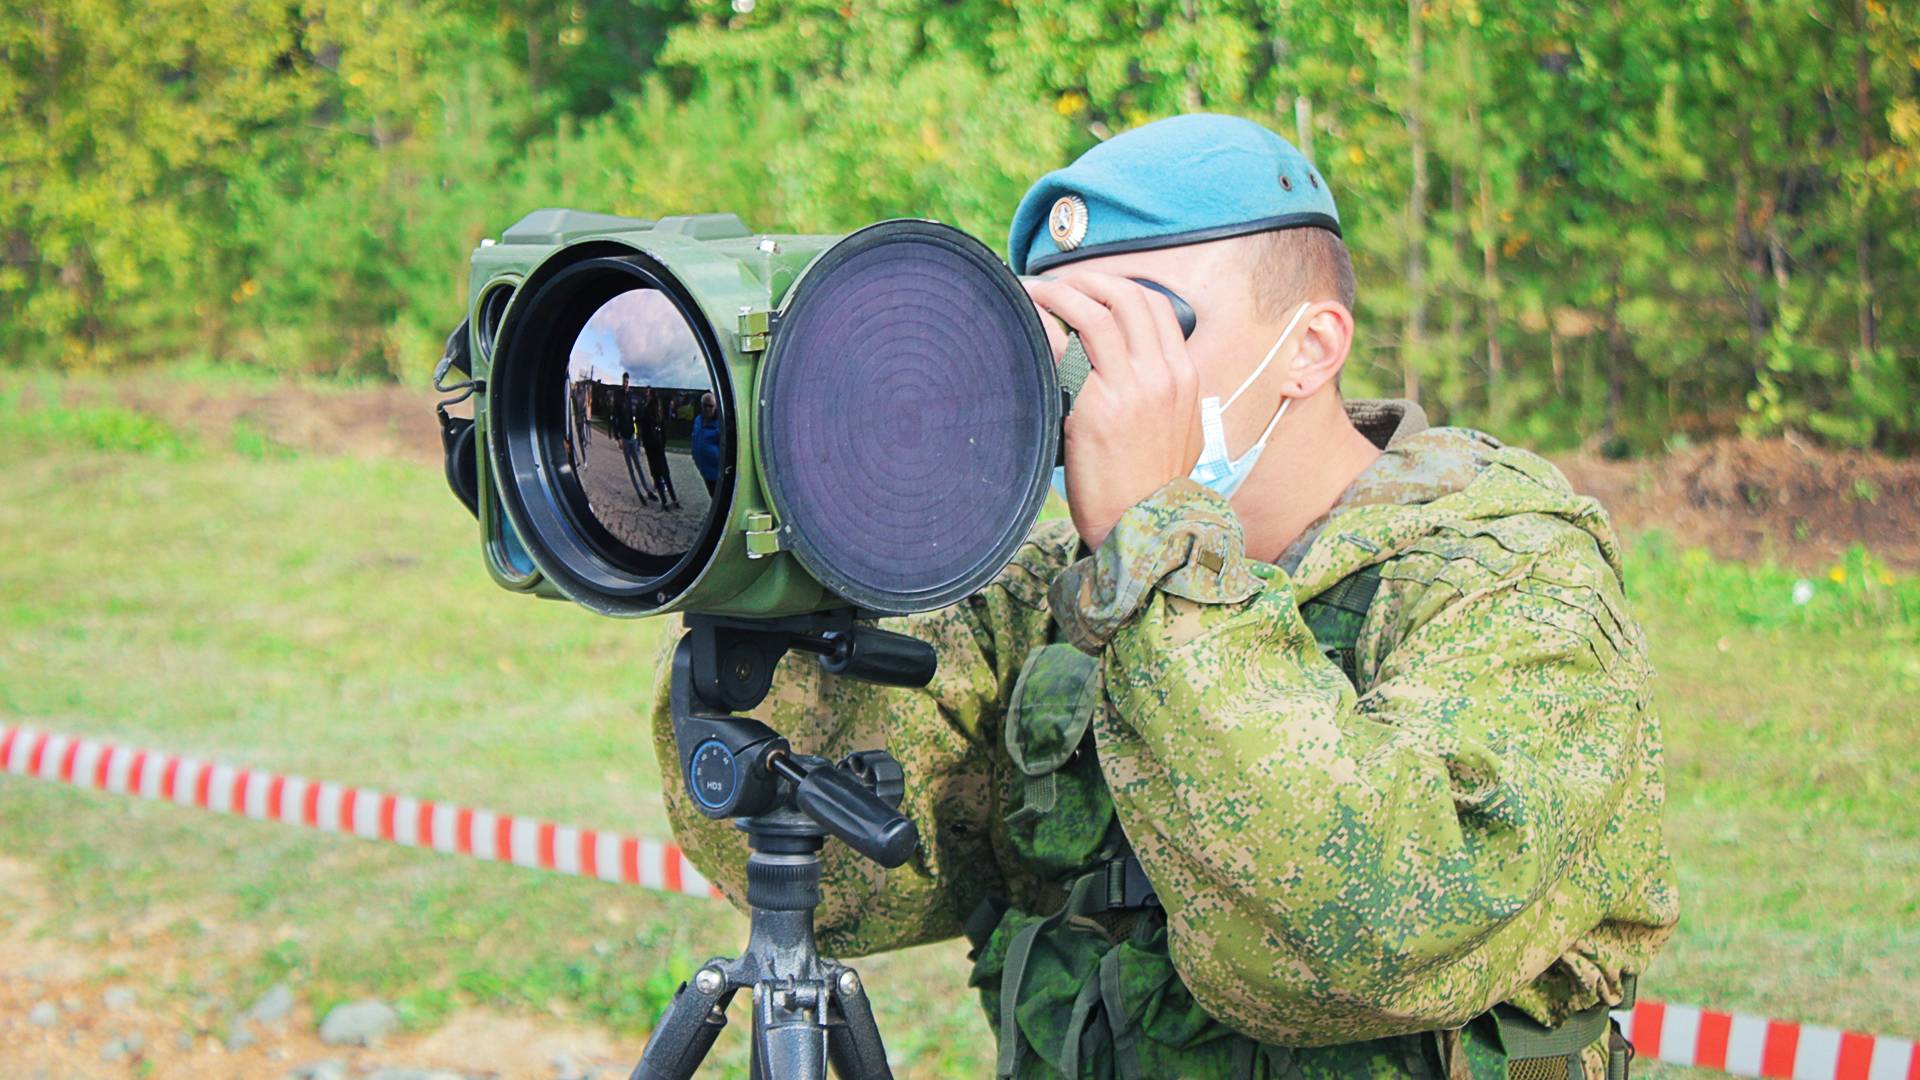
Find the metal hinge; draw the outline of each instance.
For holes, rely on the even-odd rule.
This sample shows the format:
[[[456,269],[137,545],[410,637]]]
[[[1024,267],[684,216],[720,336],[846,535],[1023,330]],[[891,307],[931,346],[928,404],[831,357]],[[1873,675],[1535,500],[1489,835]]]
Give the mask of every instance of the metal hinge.
[[[748,307],[742,307],[738,313],[737,327],[738,347],[742,353],[762,351],[766,348],[773,321],[772,312],[765,310],[758,310]]]
[[[779,524],[772,513],[764,511],[754,511],[745,515],[745,530],[748,559],[756,559],[774,555],[785,549]]]

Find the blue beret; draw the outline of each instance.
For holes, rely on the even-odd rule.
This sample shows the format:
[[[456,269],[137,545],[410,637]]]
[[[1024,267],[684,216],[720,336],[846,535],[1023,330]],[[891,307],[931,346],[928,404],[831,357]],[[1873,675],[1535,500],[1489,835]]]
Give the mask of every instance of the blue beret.
[[[1028,190],[1015,213],[1007,249],[1015,273],[1037,273],[1078,259],[1181,245],[1277,229],[1317,227],[1340,233],[1337,210],[1325,180],[1292,144],[1258,124],[1235,116],[1192,114],[1163,119],[1128,131],[1095,146],[1070,165],[1045,175]]]

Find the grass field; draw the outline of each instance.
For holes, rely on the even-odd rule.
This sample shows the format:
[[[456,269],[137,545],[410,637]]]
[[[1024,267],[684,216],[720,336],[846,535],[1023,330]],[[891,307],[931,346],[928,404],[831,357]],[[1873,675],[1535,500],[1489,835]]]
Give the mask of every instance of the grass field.
[[[656,629],[498,591],[481,569],[474,528],[435,470],[391,461],[293,455],[256,431],[212,447],[120,409],[32,406],[0,387],[0,719],[602,828],[665,836],[657,773],[637,711],[649,688]],[[1809,603],[1794,603],[1795,574],[1678,551],[1655,535],[1636,541],[1629,585],[1654,645],[1669,752],[1669,826],[1686,902],[1681,933],[1642,986],[1648,996],[1900,1034],[1920,1034],[1920,749],[1920,580],[1891,578],[1863,553],[1815,581]],[[706,954],[737,950],[745,922],[716,904],[325,836],[8,778],[0,780],[0,855],[35,867],[51,899],[37,934],[82,945],[166,952],[179,962],[120,973],[193,1017],[285,979],[316,1005],[369,994],[398,1001],[409,1024],[426,1029],[468,1005],[591,1020],[638,1040],[678,981]],[[952,943],[862,962],[890,1048],[914,1078],[990,1075],[992,1046],[965,985],[962,948]],[[738,1069],[744,1013],[723,1041],[723,1056]]]

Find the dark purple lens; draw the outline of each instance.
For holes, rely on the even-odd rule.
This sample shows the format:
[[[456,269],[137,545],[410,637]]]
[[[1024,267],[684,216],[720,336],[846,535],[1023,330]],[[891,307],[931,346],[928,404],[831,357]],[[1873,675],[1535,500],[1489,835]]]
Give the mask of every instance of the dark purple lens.
[[[1031,305],[1009,272],[964,233],[925,223],[904,221],[866,229],[831,249],[805,276],[775,333],[761,409],[761,451],[775,507],[804,565],[828,587],[860,605],[883,611],[922,610],[956,600],[991,579],[1032,524],[1053,459],[1059,413],[1046,345]]]

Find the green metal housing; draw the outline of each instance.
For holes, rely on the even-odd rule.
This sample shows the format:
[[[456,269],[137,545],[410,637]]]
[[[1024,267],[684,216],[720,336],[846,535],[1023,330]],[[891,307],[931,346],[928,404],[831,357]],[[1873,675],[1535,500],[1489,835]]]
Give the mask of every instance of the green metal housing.
[[[720,380],[732,420],[736,480],[716,548],[689,587],[648,612],[609,611],[590,597],[567,597],[603,614],[658,614],[683,610],[763,616],[820,610],[845,605],[811,578],[793,557],[772,540],[778,523],[758,474],[755,459],[756,389],[766,351],[768,322],[802,271],[841,236],[755,234],[733,214],[704,214],[648,220],[550,208],[527,215],[495,241],[484,240],[471,257],[469,316],[474,375],[482,387],[474,398],[482,543],[489,574],[506,589],[553,598],[563,595],[519,541],[491,474],[492,431],[488,423],[488,384],[496,332],[514,317],[520,286],[551,260],[640,252],[665,265],[694,298],[717,340],[725,378]],[[499,290],[513,290],[501,304]]]

